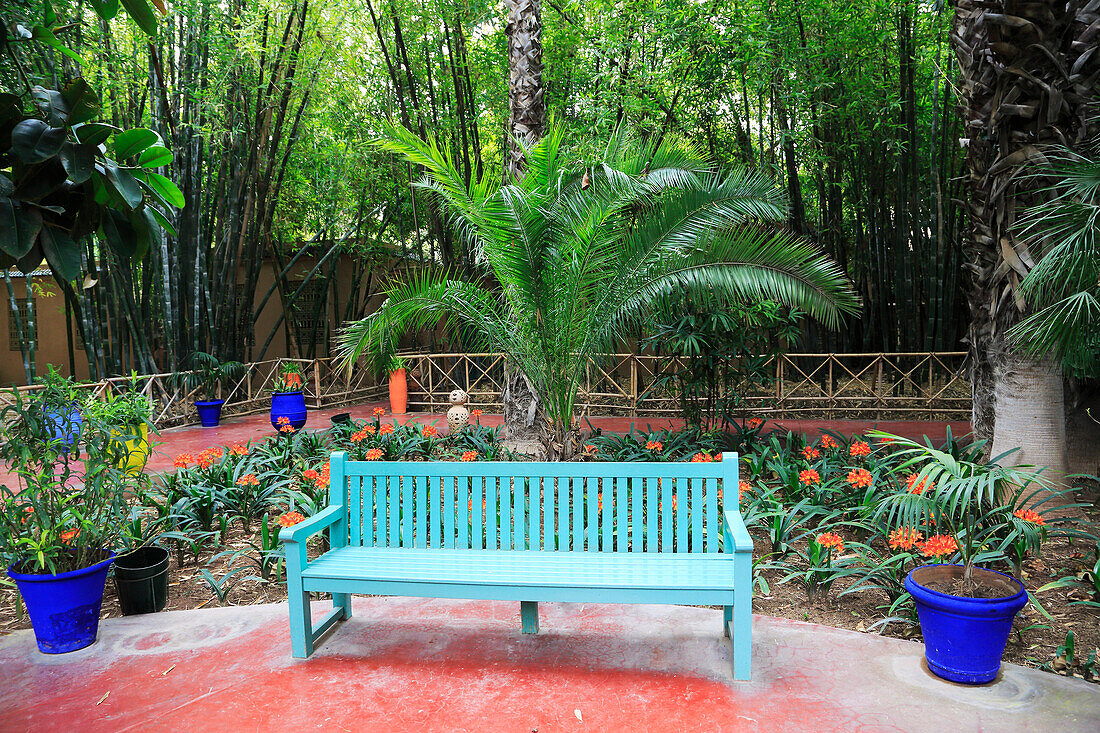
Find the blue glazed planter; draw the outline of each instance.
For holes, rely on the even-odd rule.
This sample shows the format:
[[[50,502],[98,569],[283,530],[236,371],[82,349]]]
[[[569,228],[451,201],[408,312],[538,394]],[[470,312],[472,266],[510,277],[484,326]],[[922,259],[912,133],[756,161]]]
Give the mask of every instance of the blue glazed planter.
[[[307,412],[303,392],[298,391],[294,392],[276,392],[272,394],[270,420],[273,427],[277,429],[282,427],[278,421],[281,416],[289,419],[291,426],[298,430],[305,426],[307,419]]]
[[[200,422],[203,427],[217,427],[220,421],[221,410],[225,400],[220,400],[196,401],[195,406],[199,416]]]
[[[108,558],[92,566],[55,575],[18,573],[11,566],[7,572],[16,583],[25,603],[40,651],[47,654],[56,654],[74,651],[91,645],[97,638],[99,618],[108,569],[116,556],[111,552]]]
[[[917,567],[906,577],[905,586],[914,598],[925,643],[927,664],[932,672],[943,679],[966,684],[984,684],[996,678],[1001,666],[1001,661],[1015,615],[1028,601],[1026,590],[1016,579],[995,571],[975,568],[973,576],[984,584],[1016,591],[1012,596],[1000,598],[970,598],[951,595],[929,589],[925,584],[962,578],[963,566],[942,564]]]
[[[82,429],[83,421],[78,405],[74,404],[67,407],[56,408],[54,407],[46,408],[44,415],[45,422],[50,431],[52,439],[60,442],[61,446],[66,449],[71,448],[78,438]]]

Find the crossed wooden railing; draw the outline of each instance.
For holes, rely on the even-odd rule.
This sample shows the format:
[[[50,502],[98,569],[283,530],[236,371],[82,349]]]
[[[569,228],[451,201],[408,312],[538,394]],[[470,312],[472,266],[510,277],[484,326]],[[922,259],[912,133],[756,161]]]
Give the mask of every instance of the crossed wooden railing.
[[[771,378],[766,386],[741,392],[741,405],[748,412],[796,418],[909,419],[966,419],[971,411],[971,389],[963,369],[966,352],[929,352],[921,353],[787,354],[772,358],[767,365]],[[580,415],[676,416],[681,411],[675,395],[669,389],[657,387],[657,375],[675,371],[681,363],[677,357],[649,354],[614,354],[589,362],[575,402]],[[436,413],[447,409],[449,391],[461,388],[469,393],[471,403],[491,410],[500,408],[507,364],[504,355],[497,353],[406,353],[405,358],[409,375],[409,407]]]
[[[967,419],[971,408],[970,385],[962,369],[966,352],[930,352],[922,353],[788,354],[771,359],[768,368],[772,376],[767,387],[748,390],[739,395],[744,412],[789,418],[852,419],[913,419],[934,420]],[[619,415],[633,417],[672,417],[680,412],[675,394],[657,385],[657,375],[678,369],[678,358],[648,354],[614,354],[589,362],[576,401],[578,415]],[[253,414],[267,410],[273,385],[284,362],[293,361],[302,365],[307,406],[314,409],[386,398],[387,385],[359,365],[348,374],[328,359],[276,359],[247,364],[244,374],[224,390],[224,416]],[[501,353],[407,353],[402,354],[407,364],[410,411],[443,412],[449,407],[449,392],[461,388],[469,394],[471,405],[498,412],[508,363]],[[153,421],[159,428],[198,422],[192,403],[196,396],[180,386],[172,373],[113,378],[79,386],[101,398],[123,391],[137,390],[149,398],[154,408]],[[0,405],[11,402],[11,392],[0,392]],[[24,393],[41,388],[34,385],[17,389]]]

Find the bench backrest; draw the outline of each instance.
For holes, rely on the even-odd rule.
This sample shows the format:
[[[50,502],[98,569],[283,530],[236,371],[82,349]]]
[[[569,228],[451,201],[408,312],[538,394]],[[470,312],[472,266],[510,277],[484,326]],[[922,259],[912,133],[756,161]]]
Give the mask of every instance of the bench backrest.
[[[628,552],[717,552],[721,550],[722,496],[736,509],[739,494],[737,453],[724,453],[721,462],[701,463],[582,462],[403,462],[349,461],[342,452],[332,454],[330,470],[330,503],[348,506],[348,544],[365,546],[470,548],[475,549]]]

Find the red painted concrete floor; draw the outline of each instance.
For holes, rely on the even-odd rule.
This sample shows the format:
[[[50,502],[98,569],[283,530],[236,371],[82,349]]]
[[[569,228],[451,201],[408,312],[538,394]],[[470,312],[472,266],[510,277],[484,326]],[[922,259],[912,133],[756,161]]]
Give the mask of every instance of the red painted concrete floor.
[[[88,649],[54,657],[38,653],[29,630],[0,638],[0,731],[160,731],[293,730],[362,731],[450,730],[535,732],[596,730],[865,731],[1100,731],[1100,686],[1007,664],[997,683],[973,689],[934,679],[923,667],[920,644],[780,619],[756,616],[753,681],[739,684],[731,679],[729,648],[720,634],[720,611],[694,607],[541,604],[541,635],[520,635],[518,603],[363,597],[354,600],[354,617],[334,630],[308,661],[290,657],[286,604],[173,612],[103,621],[98,642]]]
[[[224,445],[258,439],[275,434],[267,413],[227,419],[217,429],[194,426],[166,429],[160,433],[156,447],[148,465],[150,471],[161,471],[171,468],[175,456],[181,453],[196,453],[212,445]],[[805,433],[816,437],[824,429],[850,436],[874,428],[920,440],[926,435],[937,445],[945,439],[948,426],[954,435],[961,436],[970,432],[970,422],[878,421],[779,420],[767,423],[766,428]],[[594,417],[589,419],[593,426],[612,433],[626,433],[634,426],[641,430],[650,428],[654,430],[681,427],[683,420],[669,419],[614,417]],[[381,407],[388,410],[387,402],[372,402],[358,405],[309,411],[307,430],[328,428],[332,415],[349,411],[354,419],[369,419],[374,408]],[[385,420],[395,419],[402,424],[412,421],[435,424],[446,433],[447,426],[445,414],[411,413],[394,417],[387,412]],[[481,424],[495,426],[501,425],[502,416],[486,414],[481,417]]]

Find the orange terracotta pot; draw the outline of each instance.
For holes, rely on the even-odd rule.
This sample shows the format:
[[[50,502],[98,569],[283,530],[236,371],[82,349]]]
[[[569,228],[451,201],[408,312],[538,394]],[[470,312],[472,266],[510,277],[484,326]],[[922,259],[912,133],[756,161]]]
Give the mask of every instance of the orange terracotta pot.
[[[389,375],[389,397],[391,413],[396,415],[405,414],[407,405],[407,381],[405,368],[393,371]]]

